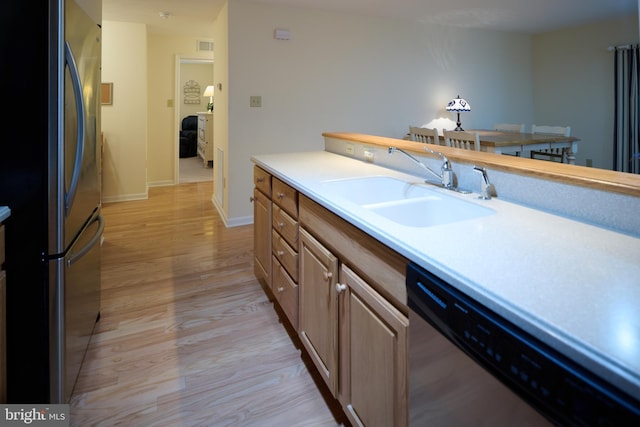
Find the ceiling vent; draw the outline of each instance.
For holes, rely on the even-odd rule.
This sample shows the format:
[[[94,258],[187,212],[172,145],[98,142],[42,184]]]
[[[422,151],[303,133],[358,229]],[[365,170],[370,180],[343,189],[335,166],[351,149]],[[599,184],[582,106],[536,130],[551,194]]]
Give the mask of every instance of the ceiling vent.
[[[197,43],[197,51],[213,51],[213,42],[207,41],[198,40]]]

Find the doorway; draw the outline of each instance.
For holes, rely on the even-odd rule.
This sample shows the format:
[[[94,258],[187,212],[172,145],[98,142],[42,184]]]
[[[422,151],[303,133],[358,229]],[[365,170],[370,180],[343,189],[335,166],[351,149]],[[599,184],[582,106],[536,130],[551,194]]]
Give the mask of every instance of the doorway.
[[[181,132],[184,118],[191,117],[184,122],[187,127],[198,122],[197,113],[206,112],[209,99],[202,95],[206,87],[213,84],[213,60],[205,59],[184,58],[177,56],[176,61],[176,93],[174,98],[177,104],[174,109],[176,126],[177,131],[175,137],[175,166],[174,183],[213,181],[213,168],[205,167],[195,148],[191,144],[197,144],[197,126],[194,131],[191,127],[183,134],[184,138],[181,139]]]

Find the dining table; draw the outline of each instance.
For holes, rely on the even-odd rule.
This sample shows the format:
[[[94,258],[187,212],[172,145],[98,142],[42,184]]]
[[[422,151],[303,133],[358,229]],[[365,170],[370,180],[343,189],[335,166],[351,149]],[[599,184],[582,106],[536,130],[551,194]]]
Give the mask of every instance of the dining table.
[[[481,151],[484,151],[499,154],[506,154],[519,155],[523,152],[528,151],[532,151],[566,149],[566,161],[570,164],[575,164],[575,157],[578,147],[579,138],[572,136],[567,136],[555,134],[526,133],[478,129],[480,130],[468,130],[468,132],[477,132],[479,136]]]

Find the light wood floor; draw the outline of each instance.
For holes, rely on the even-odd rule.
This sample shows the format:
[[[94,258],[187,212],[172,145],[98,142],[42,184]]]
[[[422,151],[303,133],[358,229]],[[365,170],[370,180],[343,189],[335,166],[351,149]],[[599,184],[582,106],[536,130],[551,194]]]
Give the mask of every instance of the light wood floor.
[[[225,228],[211,203],[212,181],[150,188],[148,200],[106,204],[102,209],[106,224],[103,248],[101,320],[97,324],[71,400],[71,426],[331,426],[347,424],[339,410],[331,410],[336,402],[326,397],[326,389],[301,353],[294,335],[287,330],[253,274],[253,226]]]

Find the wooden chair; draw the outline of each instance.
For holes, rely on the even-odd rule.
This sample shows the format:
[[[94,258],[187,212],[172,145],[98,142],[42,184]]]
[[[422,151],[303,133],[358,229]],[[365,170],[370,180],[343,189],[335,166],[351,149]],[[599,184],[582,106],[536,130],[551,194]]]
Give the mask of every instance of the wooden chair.
[[[553,149],[532,150],[530,153],[530,158],[535,159],[549,160],[552,161],[555,159],[562,163],[566,163],[568,148],[557,148]],[[562,126],[532,125],[532,134],[553,134],[557,135],[570,136],[571,127],[567,126]]]
[[[432,129],[428,128],[416,127],[410,126],[410,135],[411,141],[423,143],[427,143],[431,144],[440,145],[440,143],[437,129],[435,128]]]
[[[525,125],[524,123],[520,124],[515,124],[502,123],[498,124],[494,124],[494,130],[500,131],[511,132],[515,132],[524,133],[525,131]]]
[[[494,124],[494,130],[498,131],[509,132],[514,132],[525,133],[525,123],[520,124],[500,123],[498,124]],[[512,154],[518,158],[522,154],[518,151]]]
[[[443,130],[445,141],[446,146],[457,148],[468,149],[472,149],[480,152],[480,144],[478,132],[454,131]]]

